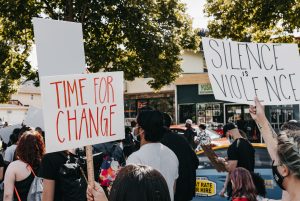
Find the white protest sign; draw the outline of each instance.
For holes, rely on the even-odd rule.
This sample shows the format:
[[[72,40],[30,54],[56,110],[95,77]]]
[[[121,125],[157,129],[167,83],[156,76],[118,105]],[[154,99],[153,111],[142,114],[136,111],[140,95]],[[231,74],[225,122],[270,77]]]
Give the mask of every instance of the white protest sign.
[[[34,32],[36,48],[38,65],[39,72],[39,76],[48,76],[55,75],[74,74],[83,73],[85,70],[85,59],[83,43],[82,25],[79,23],[70,22],[54,20],[37,18],[33,18]]]
[[[216,99],[221,100],[247,104],[253,104],[253,99],[256,95],[264,105],[300,104],[300,87],[299,83],[300,73],[300,60],[298,48],[297,44],[287,44],[255,43],[238,42],[208,38],[202,38],[205,57],[208,69],[209,78],[213,88],[214,94]]]
[[[111,72],[107,73],[83,74],[71,75],[51,76],[41,77],[41,88],[44,113],[46,150],[47,153],[75,148],[105,142],[116,140],[124,138],[124,120],[123,87],[123,72]]]
[[[43,113],[42,109],[32,106],[30,106],[27,112],[27,114],[23,122],[26,125],[30,127],[39,127],[43,129],[44,131],[44,128]]]

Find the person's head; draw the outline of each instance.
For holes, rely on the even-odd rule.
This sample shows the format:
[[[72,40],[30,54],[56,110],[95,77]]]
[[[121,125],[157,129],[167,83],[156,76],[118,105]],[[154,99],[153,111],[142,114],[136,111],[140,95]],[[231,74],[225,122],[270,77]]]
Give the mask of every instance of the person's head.
[[[27,126],[23,125],[20,130],[18,137],[18,139],[20,139],[22,135],[28,131],[33,132],[32,128]]]
[[[237,167],[239,168],[236,168],[231,172],[230,177],[232,184],[232,189],[233,189],[232,193],[232,197],[243,197],[243,196],[247,197],[249,201],[256,201],[256,189],[250,173],[247,169],[241,167]]]
[[[148,110],[144,111],[141,111],[138,116],[137,119],[138,129],[137,127],[137,132],[141,137],[141,143],[150,142],[159,142],[163,136],[163,135],[165,131],[163,124],[163,116],[161,112],[153,110],[154,111]]]
[[[191,119],[187,119],[185,123],[185,127],[190,128],[192,127],[192,123],[193,123]]]
[[[136,125],[137,124],[136,121],[135,122],[134,120],[130,122],[132,128],[134,128]]]
[[[21,129],[19,128],[15,128],[10,136],[10,144],[16,144],[17,143],[20,132]]]
[[[170,196],[167,184],[165,180],[161,174],[156,170],[151,167],[147,166],[139,165],[128,165],[121,169],[116,178],[113,184],[110,194],[109,201],[121,201],[119,200],[126,201],[170,201]]]
[[[41,135],[35,132],[29,131],[25,131],[18,141],[18,145],[16,149],[16,153],[17,159],[21,160],[29,164],[33,169],[37,169],[39,166],[43,156],[45,152],[45,148],[43,140]]]
[[[289,122],[285,122],[281,127],[281,129],[280,127],[281,131],[288,131],[288,132],[300,130],[300,122],[299,122],[295,120],[290,120]]]
[[[228,124],[224,125],[223,130],[223,136],[224,134],[227,138],[232,137],[234,139],[239,138],[237,137],[241,137],[238,129],[236,125],[232,123],[226,123]]]
[[[300,131],[292,130],[286,130],[285,133],[277,137],[278,143],[277,150],[278,160],[273,161],[272,167],[274,178],[277,184],[283,189],[289,190],[287,187],[300,182]]]
[[[172,119],[172,118],[168,113],[164,112],[163,115],[163,125],[168,128],[170,128],[170,124],[171,125],[173,120]]]
[[[206,125],[204,124],[200,124],[199,127],[201,131],[206,129]]]

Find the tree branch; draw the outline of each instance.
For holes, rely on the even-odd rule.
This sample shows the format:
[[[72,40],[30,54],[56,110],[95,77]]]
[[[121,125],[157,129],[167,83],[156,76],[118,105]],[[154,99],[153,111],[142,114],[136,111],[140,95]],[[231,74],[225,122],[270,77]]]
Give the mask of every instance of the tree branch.
[[[83,24],[84,19],[87,9],[89,2],[86,2],[83,7],[83,9],[82,13],[80,17],[80,22]]]
[[[45,7],[48,12],[52,15],[51,18],[54,19],[58,19],[58,15],[55,14],[57,13],[55,13],[47,0],[41,0],[41,2],[42,2],[47,6]]]

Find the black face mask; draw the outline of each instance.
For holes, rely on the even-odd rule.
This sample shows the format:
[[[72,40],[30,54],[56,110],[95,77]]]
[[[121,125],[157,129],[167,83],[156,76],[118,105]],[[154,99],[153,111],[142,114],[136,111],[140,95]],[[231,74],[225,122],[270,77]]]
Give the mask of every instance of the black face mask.
[[[278,186],[282,189],[285,190],[285,188],[283,186],[283,181],[285,177],[281,175],[278,171],[277,166],[274,166],[274,160],[272,164],[272,169],[273,177]]]

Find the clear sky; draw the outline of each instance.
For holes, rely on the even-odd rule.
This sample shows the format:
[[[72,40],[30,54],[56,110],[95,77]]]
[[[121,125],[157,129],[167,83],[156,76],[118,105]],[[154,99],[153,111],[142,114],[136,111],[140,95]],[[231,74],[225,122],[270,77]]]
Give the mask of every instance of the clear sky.
[[[193,27],[196,28],[207,28],[207,24],[208,18],[204,17],[203,8],[203,7],[206,2],[206,0],[180,0],[187,5],[187,12],[193,19]]]

